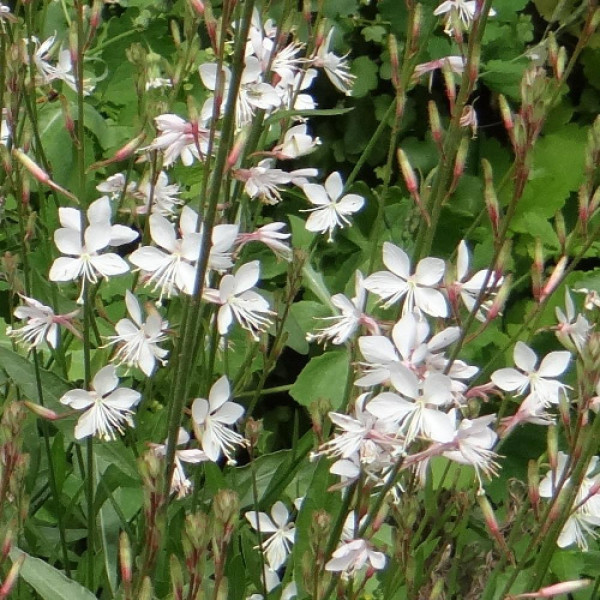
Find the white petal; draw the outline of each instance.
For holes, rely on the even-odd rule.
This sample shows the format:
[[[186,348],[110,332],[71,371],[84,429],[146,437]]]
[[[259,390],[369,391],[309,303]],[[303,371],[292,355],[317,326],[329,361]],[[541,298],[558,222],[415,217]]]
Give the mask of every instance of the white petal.
[[[150,215],[150,230],[152,239],[155,243],[169,252],[174,252],[176,245],[176,236],[173,224],[171,223],[165,218],[157,214]]]
[[[92,384],[95,391],[102,396],[104,396],[109,393],[117,387],[119,380],[116,374],[116,368],[112,365],[107,365],[97,372],[93,379]]]
[[[448,309],[445,297],[440,291],[434,289],[428,288],[417,287],[414,291],[415,302],[416,306],[429,315],[435,317],[444,317],[448,316]]]
[[[514,391],[521,387],[526,386],[529,381],[527,377],[515,369],[511,368],[503,368],[492,373],[491,378],[492,382],[501,389],[505,391]]]
[[[136,324],[139,326],[141,326],[143,319],[141,310],[139,302],[134,294],[128,290],[126,290],[125,301],[128,313]]]
[[[337,200],[340,196],[343,190],[344,185],[341,176],[338,172],[332,172],[329,176],[325,182],[325,189],[328,195],[332,201]]]
[[[209,393],[210,412],[213,413],[221,406],[228,401],[230,394],[230,385],[227,376],[224,375],[214,383]]]
[[[537,374],[541,377],[556,377],[562,374],[568,367],[572,355],[567,351],[555,351],[550,353],[542,360]]]
[[[50,281],[68,281],[76,279],[81,275],[82,263],[80,259],[64,257],[58,257],[54,262],[50,270],[49,275]]]
[[[534,372],[537,361],[537,357],[534,351],[521,341],[518,341],[515,346],[513,355],[515,364],[518,368],[527,373]]]
[[[408,255],[400,248],[389,242],[384,242],[383,249],[383,261],[385,265],[391,272],[405,280],[410,276],[410,261]]]
[[[416,269],[415,278],[418,284],[424,286],[428,286],[430,287],[435,285],[440,281],[444,274],[445,268],[445,264],[443,260],[431,257],[426,257],[419,262]]]
[[[468,248],[465,241],[463,239],[459,244],[457,252],[457,281],[463,281],[466,276],[468,272],[469,266],[469,253]]]
[[[258,281],[260,273],[260,264],[258,260],[256,260],[245,264],[240,267],[235,274],[235,284],[234,293],[237,295],[253,287]]]
[[[322,186],[317,184],[307,183],[302,188],[309,201],[314,205],[319,206],[326,206],[332,203],[327,194],[325,188]]]

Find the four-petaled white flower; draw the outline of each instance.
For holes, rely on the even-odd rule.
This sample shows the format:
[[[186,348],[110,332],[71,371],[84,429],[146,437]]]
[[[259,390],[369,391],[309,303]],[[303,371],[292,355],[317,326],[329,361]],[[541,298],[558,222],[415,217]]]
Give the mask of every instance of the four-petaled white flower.
[[[404,251],[390,242],[384,242],[383,249],[383,262],[390,271],[379,271],[366,278],[365,287],[385,301],[383,307],[387,308],[406,296],[403,308],[403,315],[416,309],[424,312],[434,317],[446,317],[448,313],[447,303],[442,293],[435,288],[444,275],[445,265],[443,260],[430,257],[424,258],[418,263],[414,274],[410,274],[410,259]]]
[[[134,251],[129,258],[130,262],[148,274],[147,282],[154,285],[154,291],[160,289],[160,298],[164,295],[170,297],[178,290],[191,295],[194,291],[196,272],[195,264],[199,257],[202,240],[201,234],[196,232],[197,214],[190,208],[186,206],[182,211],[179,223],[181,238],[177,238],[175,226],[160,214],[152,214],[149,218],[151,239],[162,249],[151,246],[144,246]]]
[[[155,123],[159,134],[149,145],[139,151],[158,150],[163,153],[163,165],[167,167],[172,165],[179,157],[185,166],[190,166],[196,159],[201,160],[208,151],[209,143],[209,130],[202,126],[197,121],[189,122],[174,114],[164,114],[155,118]]]
[[[314,138],[307,133],[307,125],[302,123],[288,129],[285,133],[282,143],[275,147],[272,151],[279,160],[294,159],[308,154],[314,151],[321,142],[319,138]]]
[[[386,563],[386,556],[381,552],[372,550],[368,542],[362,539],[353,539],[355,540],[346,541],[333,552],[332,557],[325,565],[325,570],[332,572],[341,572],[344,579],[352,578],[366,565],[371,571],[382,570]]]
[[[169,184],[167,174],[161,170],[153,186],[150,180],[146,179],[139,185],[139,193],[144,197],[144,205],[138,208],[137,214],[147,214],[149,206],[151,213],[157,213],[165,217],[172,217],[176,207],[184,202],[178,196],[180,193],[179,185],[175,184]]]
[[[569,292],[568,288],[565,288],[565,314],[560,307],[556,307],[555,311],[558,322],[556,329],[556,335],[559,340],[566,347],[570,349],[574,347],[581,353],[586,345],[591,331],[592,327],[586,318],[581,314],[576,314],[574,303]]]
[[[29,349],[40,346],[45,340],[51,348],[56,348],[58,344],[59,325],[62,325],[71,331],[75,336],[80,337],[80,333],[73,327],[72,320],[80,311],[75,311],[61,315],[56,315],[51,307],[46,306],[35,299],[20,295],[26,306],[18,306],[14,311],[14,316],[19,319],[26,319],[27,323],[23,327],[16,329],[7,326],[6,334],[20,342],[28,345]]]
[[[503,368],[496,371],[490,376],[492,380],[501,390],[523,394],[528,388],[545,404],[558,404],[560,393],[564,393],[567,386],[554,378],[564,373],[568,366],[572,355],[566,351],[557,351],[551,352],[543,358],[538,369],[536,370],[538,359],[534,351],[522,342],[518,341],[515,346],[513,354],[514,361],[519,370],[512,368]]]
[[[454,14],[457,17],[465,31],[469,30],[474,19],[477,6],[476,0],[445,0],[433,12],[434,16],[439,16],[443,14],[447,14],[445,21],[445,27],[444,32],[448,35],[453,35]],[[490,7],[489,16],[496,16],[495,10]]]
[[[128,388],[118,388],[119,381],[114,365],[108,365],[98,371],[93,379],[90,391],[79,389],[69,391],[61,397],[60,402],[76,410],[88,409],[81,415],[75,428],[75,439],[81,439],[89,436],[96,435],[106,441],[116,439],[116,432],[123,434],[123,425],[134,426],[131,416],[133,413],[132,409],[139,401],[141,397],[140,393]]]
[[[162,364],[166,364],[165,356],[169,353],[157,344],[167,338],[165,333],[168,328],[168,322],[164,321],[154,307],[150,307],[148,317],[144,323],[138,299],[127,289],[125,299],[128,313],[131,319],[125,318],[119,320],[115,326],[117,335],[109,337],[110,344],[118,344],[118,349],[112,360],[117,364],[125,364],[129,367],[138,366],[148,377],[153,373],[157,360]]]
[[[229,400],[231,392],[229,382],[226,376],[222,376],[211,388],[208,400],[201,398],[194,399],[191,409],[194,433],[210,461],[217,461],[222,453],[227,459],[228,464],[236,464],[232,456],[236,446],[244,446],[247,440],[229,428],[244,415],[244,408],[240,405]]]
[[[260,546],[271,569],[276,570],[284,565],[295,539],[295,528],[293,523],[288,522],[289,518],[289,514],[287,509],[281,501],[277,501],[272,507],[270,516],[263,512],[250,511],[245,513],[245,517],[253,528],[263,534],[269,535],[268,539],[263,542]]]
[[[328,241],[331,242],[333,233],[336,227],[343,227],[350,224],[348,216],[360,210],[364,204],[364,198],[356,194],[347,194],[342,196],[344,187],[341,176],[338,172],[333,172],[326,180],[324,186],[317,184],[307,183],[301,187],[308,199],[316,207],[303,211],[312,213],[307,220],[306,229],[311,232],[328,233]]]
[[[292,251],[289,245],[283,241],[290,238],[291,234],[280,231],[285,228],[285,224],[281,222],[273,222],[259,228],[253,232],[247,233],[239,233],[236,239],[237,253],[248,243],[253,241],[262,242],[272,250],[276,256],[288,261],[292,260]]]
[[[260,271],[259,261],[252,261],[241,266],[234,275],[228,274],[221,279],[219,289],[208,288],[204,290],[203,297],[210,302],[220,305],[217,317],[218,330],[221,335],[227,334],[234,318],[238,321],[241,326],[249,331],[255,339],[258,339],[258,333],[266,329],[271,323],[269,316],[276,314],[270,310],[268,301],[251,289],[258,282]]]

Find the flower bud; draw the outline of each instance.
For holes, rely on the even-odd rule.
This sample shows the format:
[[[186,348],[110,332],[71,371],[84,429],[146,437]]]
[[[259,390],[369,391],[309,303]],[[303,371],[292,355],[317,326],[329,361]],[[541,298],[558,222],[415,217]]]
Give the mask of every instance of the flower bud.
[[[8,597],[12,590],[17,580],[19,572],[26,558],[26,554],[22,553],[15,559],[13,563],[0,588],[0,600],[3,600]]]
[[[489,322],[496,318],[501,313],[510,292],[510,288],[512,283],[512,276],[509,274],[504,277],[503,283],[498,291],[487,314],[486,319]]]
[[[552,471],[556,471],[558,462],[558,436],[557,429],[555,425],[549,425],[547,433],[547,448],[549,463],[550,467]]]
[[[153,590],[151,580],[149,576],[145,576],[142,582],[141,588],[138,596],[137,600],[152,600],[153,596]]]
[[[507,101],[504,95],[500,94],[498,97],[499,106],[505,129],[506,129],[509,134],[513,130],[514,126],[513,116]]]
[[[128,535],[125,532],[121,532],[119,539],[119,554],[121,578],[126,589],[130,586],[132,579],[132,558],[131,547]]]
[[[202,16],[204,15],[205,10],[205,6],[202,0],[188,0],[188,3],[192,9],[197,15]]]
[[[146,133],[141,133],[119,149],[111,158],[93,164],[86,170],[89,171],[95,170],[113,163],[122,161],[132,156],[142,143],[146,137]]]
[[[533,508],[536,519],[539,515],[540,494],[539,491],[539,466],[536,460],[530,460],[528,463],[528,492],[529,500]]]
[[[541,292],[540,301],[544,300],[554,291],[561,281],[565,270],[567,265],[568,257],[563,255],[559,260],[552,273],[549,279],[548,279]]]
[[[430,126],[433,138],[436,144],[441,152],[441,147],[443,139],[443,131],[440,117],[437,105],[432,99],[428,103],[428,110]]]
[[[42,406],[29,401],[23,401],[23,404],[32,412],[39,417],[51,421],[55,421],[63,417],[58,414],[52,410]]]
[[[184,596],[184,583],[183,570],[180,562],[176,555],[172,554],[169,559],[170,571],[171,585],[173,597],[174,600],[183,600]]]
[[[446,95],[448,99],[451,111],[453,111],[456,98],[456,86],[453,73],[447,60],[442,63],[442,72],[445,84],[445,89]]]
[[[237,518],[239,510],[239,498],[236,492],[229,490],[219,490],[215,496],[213,503],[213,511],[217,522],[223,525],[229,525],[234,522]]]
[[[534,257],[531,270],[532,286],[532,293],[535,300],[539,302],[541,301],[542,288],[543,272],[544,267],[543,248],[540,238],[536,238],[535,242]]]
[[[408,160],[406,153],[401,149],[399,148],[397,152],[398,159],[405,183],[410,194],[414,196],[418,196],[418,182],[414,171]]]
[[[467,137],[463,137],[460,142],[456,155],[453,173],[453,183],[452,188],[454,188],[458,182],[464,171],[467,156],[469,148],[469,141]]]
[[[513,600],[531,598],[551,598],[560,595],[569,594],[586,588],[594,581],[590,579],[582,579],[580,580],[575,580],[558,583],[542,588],[535,592],[523,593],[512,596]]]

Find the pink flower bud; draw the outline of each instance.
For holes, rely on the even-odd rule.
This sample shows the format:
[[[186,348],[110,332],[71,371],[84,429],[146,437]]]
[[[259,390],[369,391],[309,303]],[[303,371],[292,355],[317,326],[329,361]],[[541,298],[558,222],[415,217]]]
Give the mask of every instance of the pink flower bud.
[[[560,595],[566,594],[586,588],[592,583],[592,579],[582,579],[563,582],[545,587],[536,592],[522,593],[511,597],[515,599],[536,598],[551,598]]]
[[[24,401],[23,404],[32,412],[38,416],[44,419],[52,421],[58,420],[62,417],[52,410],[37,404],[35,404],[29,401]]]

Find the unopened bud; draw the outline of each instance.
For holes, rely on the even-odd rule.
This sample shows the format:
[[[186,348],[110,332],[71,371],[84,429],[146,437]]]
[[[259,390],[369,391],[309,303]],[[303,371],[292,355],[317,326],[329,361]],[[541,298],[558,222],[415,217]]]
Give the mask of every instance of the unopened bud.
[[[73,72],[77,73],[77,65],[79,61],[78,52],[78,37],[76,29],[73,26],[69,32],[69,50],[71,62],[72,64]]]
[[[501,532],[493,511],[492,507],[483,491],[482,491],[477,494],[478,502],[483,514],[486,525],[489,531],[509,560],[513,561],[514,560]]]
[[[552,273],[550,277],[542,289],[540,297],[540,301],[544,300],[554,291],[561,281],[566,268],[568,259],[567,256],[562,256],[559,260]]]
[[[546,45],[548,53],[548,59],[556,71],[556,66],[559,50],[558,44],[557,43],[556,38],[553,32],[549,32],[547,40],[547,45]]]
[[[255,447],[261,434],[263,430],[263,425],[262,420],[255,420],[251,417],[249,417],[246,422],[245,427],[245,438],[249,441],[250,447]]]
[[[540,239],[536,237],[535,243],[534,258],[531,271],[532,283],[532,289],[533,297],[539,302],[541,299],[544,263],[543,252],[543,247]]]
[[[558,435],[556,426],[550,425],[547,432],[547,448],[549,464],[552,471],[556,471],[558,463]]]
[[[408,190],[411,195],[418,195],[418,182],[414,171],[410,163],[406,154],[403,150],[399,148],[397,152],[398,159],[401,170]]]
[[[435,582],[435,583],[431,592],[429,596],[429,600],[441,600],[446,597],[444,593],[445,587],[445,581],[442,577]]]
[[[1,563],[8,556],[13,544],[14,536],[12,529],[7,529],[2,545],[1,552]]]
[[[130,541],[128,536],[125,532],[121,532],[119,539],[119,552],[121,579],[126,587],[132,582],[132,557]]]
[[[559,595],[569,594],[586,588],[594,581],[590,579],[583,579],[577,580],[563,582],[544,587],[535,592],[523,593],[511,596],[514,600],[532,598],[537,599],[552,598]]]
[[[179,48],[181,45],[181,35],[178,22],[174,18],[170,22],[170,27],[172,39],[176,47]]]
[[[583,32],[586,37],[592,35],[600,23],[600,8],[596,8],[591,18],[586,24]]]
[[[493,177],[493,173],[491,165],[486,159],[482,159],[482,165],[484,176],[484,195],[487,212],[490,220],[495,238],[499,231],[500,219],[499,210],[499,206],[494,186]]]
[[[567,237],[565,222],[563,215],[561,211],[557,211],[555,215],[555,228],[557,236],[561,249],[564,253]]]
[[[183,570],[180,562],[176,555],[172,554],[169,561],[170,565],[170,574],[172,591],[174,600],[183,600],[184,594],[184,583]]]
[[[141,133],[119,149],[111,158],[93,164],[86,170],[89,172],[113,163],[122,161],[132,156],[142,143],[146,137],[145,133]]]
[[[229,490],[219,490],[215,496],[213,503],[213,512],[218,523],[225,525],[231,525],[237,517],[239,510],[239,498],[236,492]]]
[[[536,460],[530,460],[528,463],[528,493],[529,499],[534,511],[537,517],[540,502],[539,483],[539,466]]]
[[[414,4],[413,19],[411,27],[411,54],[415,54],[419,47],[419,39],[421,34],[423,21],[423,9],[421,3]]]
[[[311,0],[303,0],[302,7],[302,12],[305,22],[310,24],[312,21],[312,5]]]
[[[468,68],[469,80],[473,86],[477,81],[479,76],[479,62],[480,50],[478,44],[476,44],[471,55],[471,56]]]
[[[454,166],[453,175],[454,179],[452,188],[454,187],[462,175],[464,171],[467,156],[469,147],[469,141],[467,137],[463,137],[460,142],[457,152]]]
[[[498,97],[498,102],[505,129],[510,133],[514,127],[514,122],[512,112],[504,95],[500,94]]]
[[[389,34],[388,47],[390,56],[391,76],[392,83],[397,92],[400,88],[400,68],[398,54],[398,47],[396,38],[393,34]]]
[[[12,590],[17,580],[19,572],[27,556],[22,552],[13,563],[0,588],[0,600],[3,600],[8,597]]]
[[[437,105],[432,99],[428,103],[428,110],[430,126],[433,138],[437,146],[441,149],[443,138],[443,131],[440,117]]]
[[[445,84],[446,95],[448,99],[451,111],[453,110],[456,98],[456,86],[453,73],[447,60],[442,63],[442,72]]]
[[[65,128],[69,134],[73,142],[77,145],[80,144],[75,129],[75,124],[71,114],[70,106],[65,96],[61,94],[59,97],[62,109],[65,124]]]
[[[509,274],[504,277],[504,280],[500,288],[494,298],[486,317],[487,321],[491,321],[501,314],[509,295],[512,282],[512,276]]]
[[[205,6],[202,0],[188,0],[188,4],[190,5],[194,12],[200,16],[203,16],[205,11]]]
[[[145,576],[142,582],[141,588],[138,596],[137,600],[152,600],[153,594],[153,590],[151,580],[149,576]]]
[[[556,78],[560,81],[562,80],[567,62],[567,56],[565,47],[560,47],[558,55],[555,70]]]
[[[92,29],[92,33],[97,30],[101,22],[101,16],[102,10],[104,3],[102,0],[94,0],[90,16],[90,28]]]
[[[46,420],[53,421],[60,419],[62,417],[57,413],[50,409],[35,403],[28,401],[24,401],[23,404],[32,412],[37,416]]]
[[[228,170],[236,165],[248,139],[248,134],[249,130],[245,128],[238,133],[233,146],[227,158],[226,166],[226,170]]]

